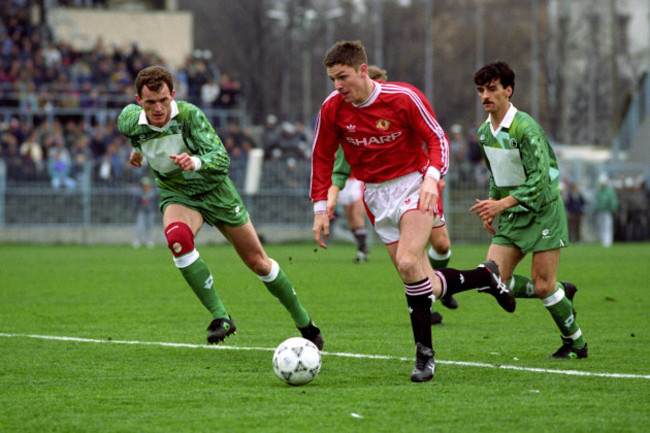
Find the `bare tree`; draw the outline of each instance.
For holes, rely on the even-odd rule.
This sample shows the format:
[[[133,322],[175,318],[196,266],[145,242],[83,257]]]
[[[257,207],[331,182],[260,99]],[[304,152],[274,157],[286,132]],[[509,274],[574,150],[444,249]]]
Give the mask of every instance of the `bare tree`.
[[[220,70],[239,77],[253,122],[260,123],[267,113],[274,113],[284,118],[302,119],[306,110],[317,111],[329,88],[322,62],[325,52],[332,42],[342,39],[361,39],[366,46],[370,63],[379,63],[388,70],[390,79],[409,82],[425,90],[425,49],[430,42],[434,53],[433,72],[433,106],[443,126],[459,123],[469,126],[476,121],[476,97],[471,79],[479,59],[509,61],[517,73],[517,85],[513,103],[525,111],[537,110],[539,120],[553,139],[564,142],[605,144],[610,142],[620,110],[641,68],[625,44],[626,19],[614,0],[535,0],[433,0],[433,41],[426,41],[425,0],[368,0],[364,2],[348,0],[212,0],[179,0],[180,8],[194,11],[196,48],[211,50]],[[477,11],[481,11],[481,26],[476,25]],[[533,58],[533,45],[538,48],[539,58]],[[339,8],[343,14],[330,14]]]

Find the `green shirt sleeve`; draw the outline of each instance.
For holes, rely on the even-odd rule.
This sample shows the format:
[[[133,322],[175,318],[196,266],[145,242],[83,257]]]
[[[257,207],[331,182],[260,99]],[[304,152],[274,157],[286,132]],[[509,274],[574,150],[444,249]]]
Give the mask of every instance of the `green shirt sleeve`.
[[[140,147],[137,141],[132,138],[137,134],[137,132],[139,117],[142,109],[139,105],[133,104],[128,104],[122,111],[118,118],[118,128],[121,134],[128,138],[131,146],[135,149],[139,151]]]
[[[183,129],[188,146],[195,156],[201,160],[202,164],[199,171],[209,170],[224,174],[228,172],[230,160],[226,150],[220,138],[216,133],[208,120],[202,110],[190,104],[183,104],[179,103],[179,121],[184,125]]]
[[[343,189],[345,185],[346,181],[350,175],[351,168],[345,158],[343,150],[340,146],[337,152],[332,175],[332,184],[337,186],[341,189]]]

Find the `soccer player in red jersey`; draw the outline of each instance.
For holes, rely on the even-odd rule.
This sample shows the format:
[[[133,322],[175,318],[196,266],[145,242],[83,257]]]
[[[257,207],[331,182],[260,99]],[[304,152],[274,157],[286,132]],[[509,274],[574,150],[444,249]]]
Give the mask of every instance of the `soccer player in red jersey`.
[[[325,57],[324,64],[336,90],[328,96],[321,107],[316,125],[312,156],[311,195],[315,213],[313,230],[316,241],[324,249],[329,235],[329,219],[326,208],[335,155],[340,145],[351,168],[351,175],[365,183],[364,200],[369,218],[379,236],[386,245],[390,256],[404,285],[416,347],[416,362],[410,378],[414,383],[432,380],[435,371],[434,352],[432,347],[430,309],[433,300],[474,288],[492,294],[503,308],[512,313],[516,306],[514,296],[500,280],[497,266],[489,260],[473,270],[463,271],[448,268],[434,271],[426,257],[425,248],[430,234],[439,197],[439,180],[447,173],[449,158],[448,139],[425,96],[417,88],[405,83],[380,83],[369,78],[365,49],[359,41],[340,41],[332,46]]]

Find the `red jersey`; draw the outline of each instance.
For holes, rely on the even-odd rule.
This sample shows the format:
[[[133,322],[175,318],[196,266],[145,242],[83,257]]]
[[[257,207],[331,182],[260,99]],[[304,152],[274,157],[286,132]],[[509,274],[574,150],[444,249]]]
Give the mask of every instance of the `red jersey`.
[[[425,96],[417,88],[405,83],[379,83],[375,81],[375,87],[369,98],[360,105],[347,103],[338,92],[333,92],[324,102],[319,113],[316,125],[312,153],[311,182],[311,201],[327,200],[336,151],[340,144],[351,167],[351,176],[367,183],[381,183],[417,171],[425,173],[428,167],[436,168],[442,176],[447,172],[449,160],[449,146],[448,139]],[[422,147],[425,142],[427,151]]]

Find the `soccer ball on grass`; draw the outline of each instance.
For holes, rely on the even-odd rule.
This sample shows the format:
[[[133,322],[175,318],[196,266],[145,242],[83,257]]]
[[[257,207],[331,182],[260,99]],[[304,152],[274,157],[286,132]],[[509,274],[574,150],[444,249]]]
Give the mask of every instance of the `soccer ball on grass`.
[[[276,349],[273,356],[273,369],[278,378],[286,383],[294,386],[307,384],[313,380],[319,372],[321,365],[321,358],[319,350],[313,342],[301,337],[292,337],[282,342]]]

